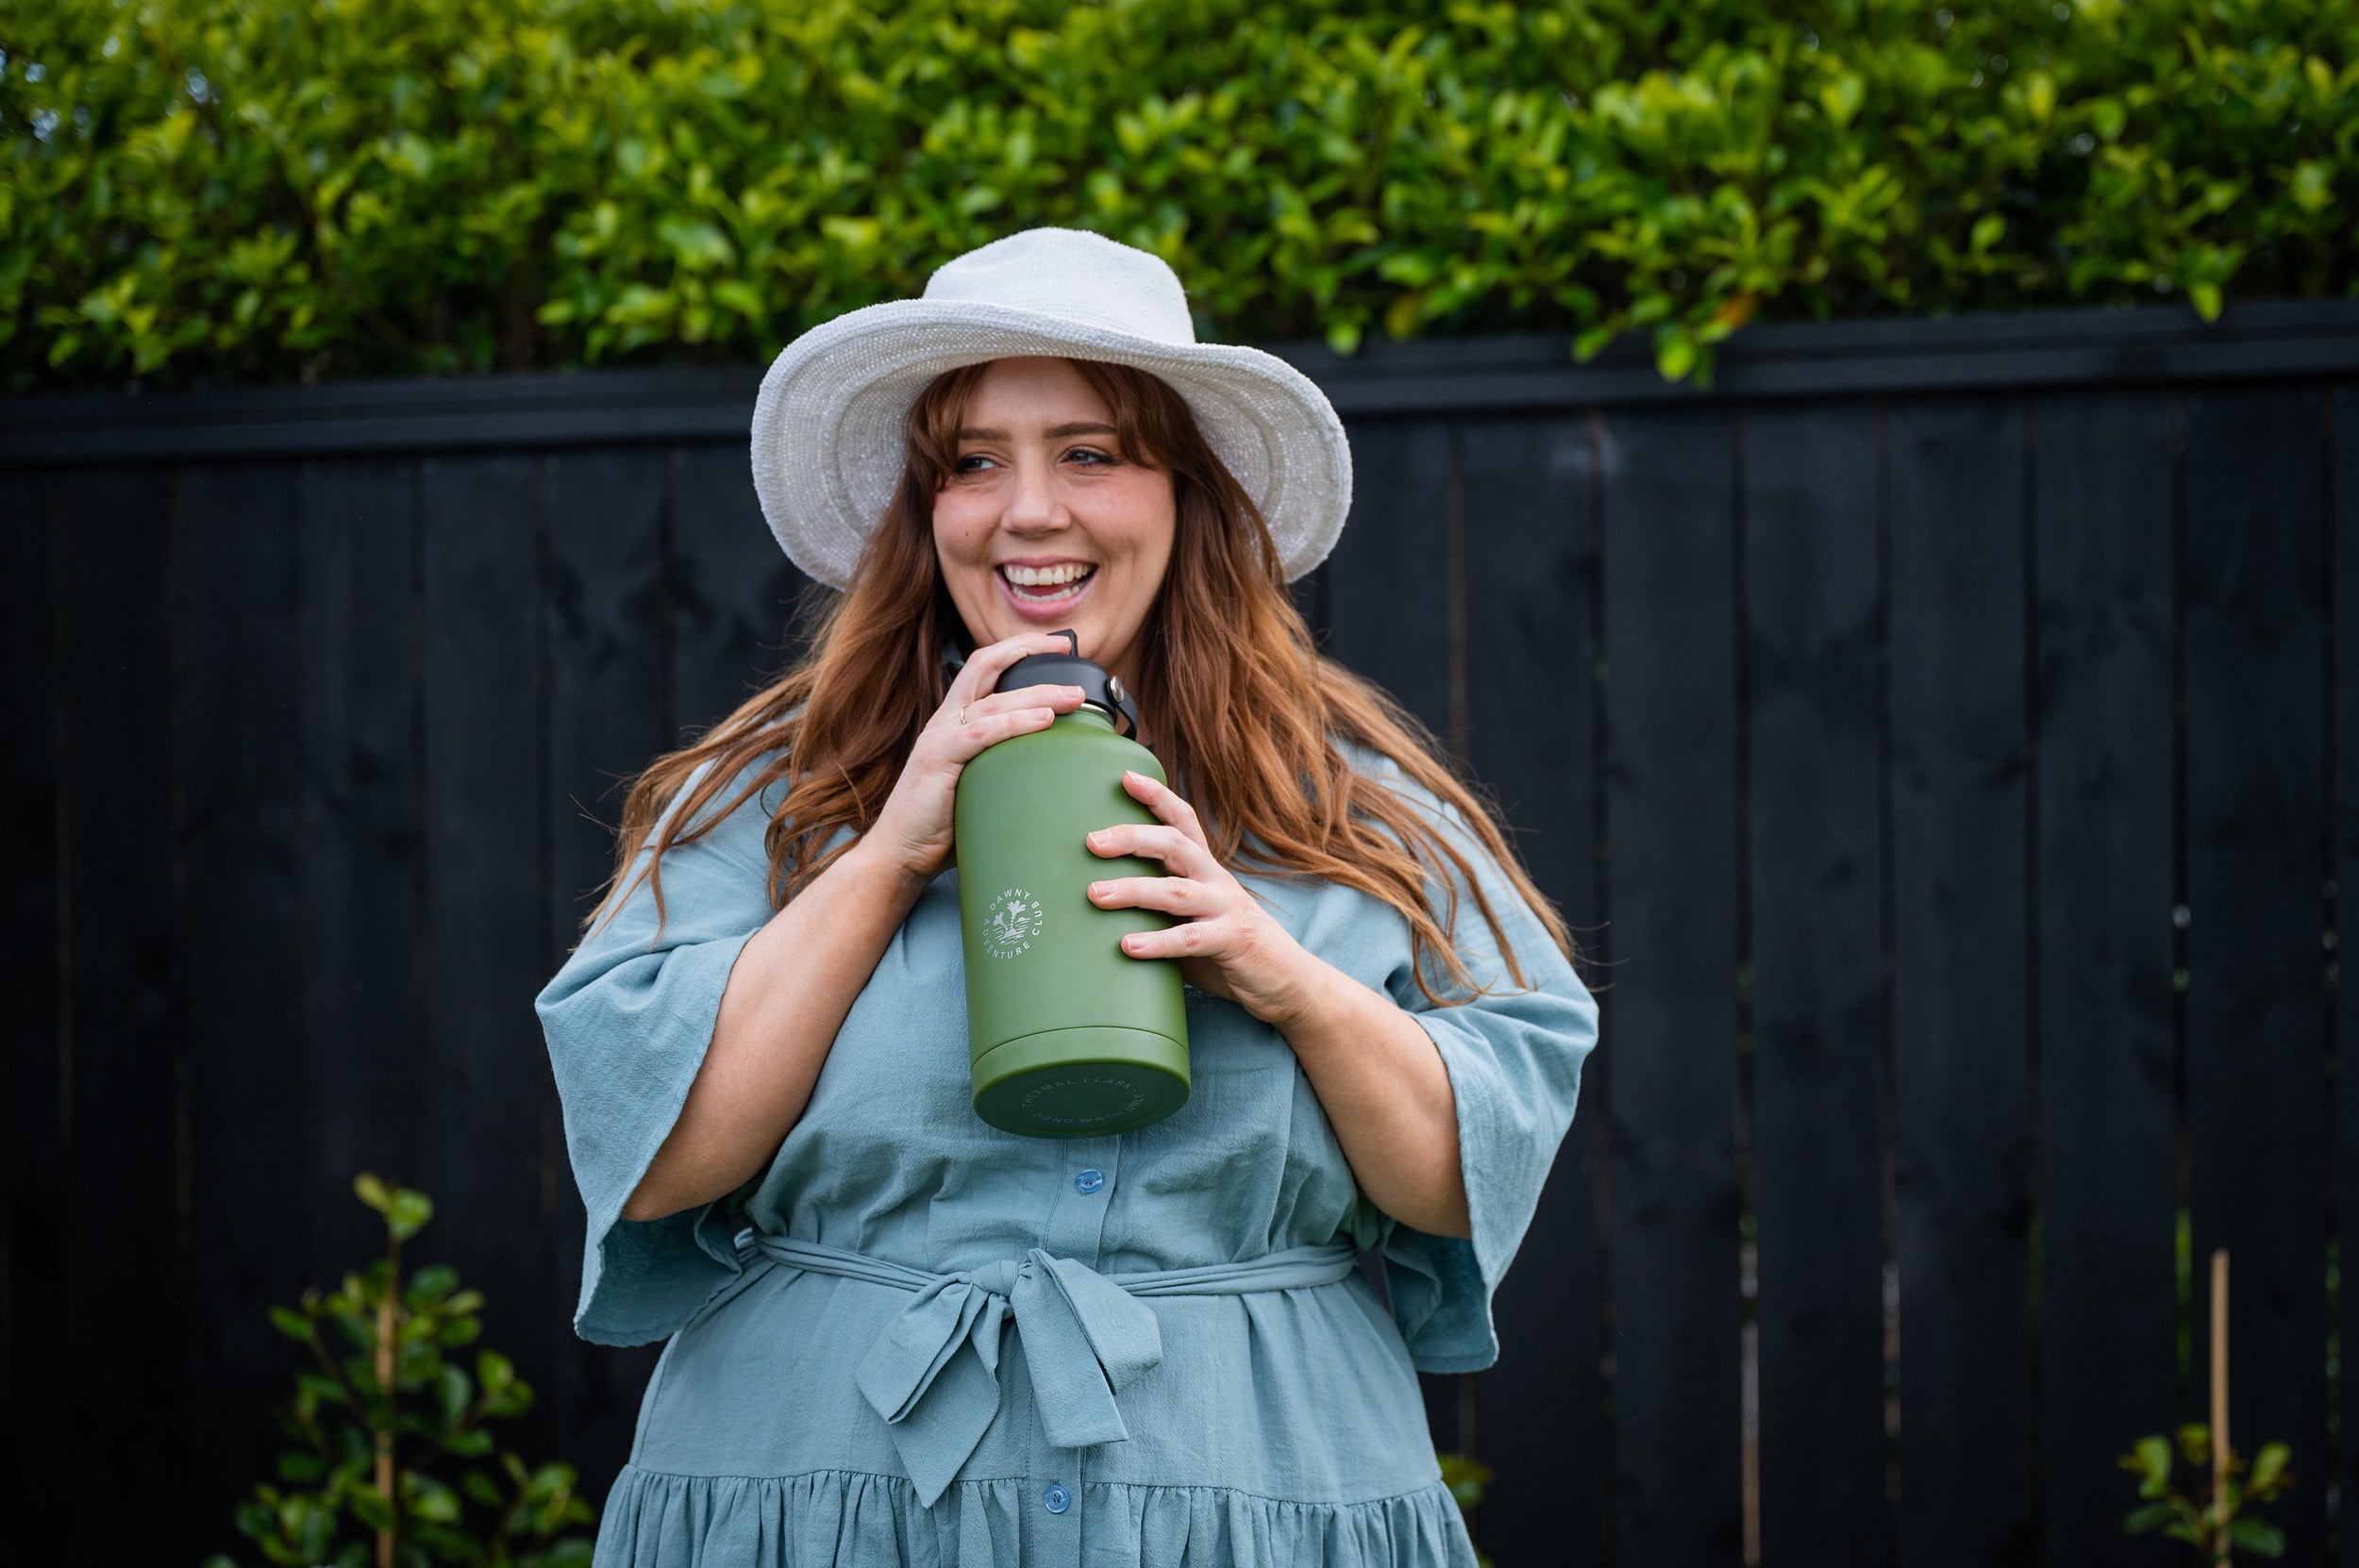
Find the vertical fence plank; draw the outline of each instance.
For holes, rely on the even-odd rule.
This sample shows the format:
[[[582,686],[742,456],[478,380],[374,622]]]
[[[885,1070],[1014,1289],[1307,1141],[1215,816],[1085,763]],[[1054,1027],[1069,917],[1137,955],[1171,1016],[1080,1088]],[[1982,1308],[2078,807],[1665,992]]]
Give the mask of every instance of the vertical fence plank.
[[[1875,408],[1864,402],[1748,409],[1744,434],[1753,1091],[1762,1562],[1768,1568],[1837,1561],[1867,1568],[1887,1560],[1882,1330],[1882,1074],[1884,1022],[1881,897],[1879,678],[1881,593]]]
[[[2328,967],[2336,1045],[2334,1167],[2339,1288],[2336,1300],[2339,1367],[2338,1473],[2341,1503],[2335,1560],[2346,1568],[2359,1568],[2359,1373],[2351,1365],[2359,1351],[2359,976],[2349,988],[2339,981],[2339,956],[2344,912],[2359,906],[2359,386],[2336,385],[2331,394],[2332,555],[2334,736],[2333,860],[2336,943]]]
[[[1606,420],[1602,503],[1611,981],[1604,1035],[1616,1043],[1610,1075],[1615,1560],[1632,1563],[1736,1561],[1742,1549],[1738,1193],[1733,1135],[1737,1091],[1733,485],[1731,416],[1723,410],[1618,413]]]
[[[16,1526],[0,1533],[0,1563],[9,1568],[58,1560],[66,1543],[33,1523],[52,1514],[45,1502],[62,1494],[58,1468],[71,1459],[47,1430],[55,1411],[67,1407],[70,1367],[56,1349],[66,1342],[70,1313],[66,1083],[62,1056],[61,808],[65,799],[59,740],[63,672],[58,655],[64,606],[58,593],[64,526],[62,480],[49,473],[17,479],[19,513],[0,538],[0,726],[6,726],[6,771],[0,795],[0,852],[9,939],[0,978],[8,1065],[5,1256],[0,1256],[0,1506]]]
[[[2198,1389],[2206,1387],[2211,1250],[2231,1250],[2231,1442],[2248,1456],[2270,1439],[2323,1460],[2326,1435],[2322,1379],[2328,1115],[2324,1063],[2323,826],[2324,461],[2319,390],[2295,385],[2207,389],[2186,404],[2183,590],[2187,719],[2188,1111]],[[2288,1561],[2318,1561],[2325,1541],[2324,1487],[2297,1486],[2268,1510],[2286,1530]]]
[[[743,445],[678,447],[671,453],[672,515],[672,594],[669,625],[673,742],[725,717],[787,661],[790,623],[799,609],[817,606],[805,596],[811,584],[784,557],[761,515]]]
[[[383,1226],[353,1194],[353,1177],[363,1169],[400,1182],[419,1179],[420,1123],[427,1111],[417,1072],[422,1018],[420,759],[418,753],[420,642],[416,621],[417,495],[415,463],[396,459],[309,463],[302,467],[302,886],[307,1084],[309,1251],[303,1277],[327,1284],[383,1248]]]
[[[2158,1547],[2120,1529],[2135,1488],[2113,1462],[2140,1434],[2169,1431],[2175,1418],[2173,935],[2169,913],[2174,895],[2171,409],[2162,392],[2042,397],[2035,406],[2033,518],[2038,904],[2037,918],[2040,1165],[2040,1352],[2045,1561],[2098,1568],[2152,1562]]]
[[[1901,1559],[1913,1568],[2029,1562],[2033,1554],[2029,1278],[2030,1163],[2025,709],[2024,459],[2021,405],[2010,398],[1903,401],[1890,410],[1890,667],[1901,1473]]]
[[[38,1350],[61,1367],[63,1401],[31,1428],[47,1451],[25,1483],[41,1487],[19,1541],[30,1560],[70,1560],[87,1546],[90,1521],[107,1521],[109,1550],[131,1560],[170,1556],[192,1526],[185,1451],[189,1355],[186,1319],[156,1320],[155,1300],[187,1300],[186,1210],[178,1175],[181,1105],[176,869],[174,481],[160,467],[72,472],[63,477],[62,780],[68,802],[64,852],[66,1035],[61,1051],[68,1290],[62,1335]],[[112,1412],[108,1419],[76,1422],[73,1412]]]
[[[1324,562],[1289,585],[1290,594],[1297,610],[1302,617],[1311,632],[1314,644],[1324,649],[1329,636],[1330,619],[1327,609],[1327,583],[1329,569]]]
[[[1447,736],[1449,718],[1450,625],[1448,542],[1452,439],[1447,420],[1358,422],[1347,429],[1356,470],[1350,517],[1325,568],[1330,655],[1391,692],[1438,737]],[[1434,1443],[1447,1451],[1461,1447],[1459,1378],[1427,1376],[1421,1383]]]
[[[624,783],[676,741],[667,722],[663,633],[665,453],[641,448],[548,457],[547,592],[544,614],[551,872],[543,979],[562,962],[613,863]],[[571,1305],[579,1289],[585,1214],[569,1174],[551,1078],[544,1145],[556,1276],[567,1293],[547,1320],[557,1374],[551,1412],[592,1496],[601,1497],[627,1455],[641,1390],[653,1361],[648,1347],[627,1355],[582,1343],[571,1332]],[[547,1077],[545,1049],[536,1054]]]
[[[266,1307],[293,1302],[302,1287],[308,1100],[301,1025],[306,973],[299,862],[301,646],[298,634],[298,472],[289,464],[260,462],[191,468],[184,475],[185,668],[183,877],[191,1241],[207,1282],[192,1303],[194,1410],[255,1410],[285,1398],[297,1362],[292,1345],[268,1324]],[[277,1433],[242,1422],[230,1438],[199,1418],[186,1448],[188,1471],[209,1536],[229,1546],[228,1510],[257,1481],[274,1476]]]
[[[427,459],[423,468],[422,526],[428,1030],[423,1074],[428,1109],[421,1179],[436,1201],[438,1217],[416,1249],[420,1260],[445,1260],[487,1294],[483,1341],[512,1355],[526,1378],[545,1387],[552,1315],[571,1315],[553,1286],[556,1265],[544,1200],[542,1140],[545,1050],[530,1003],[546,977],[544,786],[539,676],[538,464],[528,456]],[[556,1436],[544,1403],[510,1438],[520,1449],[545,1453]]]
[[[1464,428],[1469,759],[1475,776],[1497,797],[1535,880],[1573,926],[1581,959],[1596,924],[1593,666],[1598,651],[1592,609],[1596,564],[1589,515],[1592,469],[1585,422],[1564,415],[1471,422]],[[1603,1561],[1607,1496],[1602,1433],[1596,1146],[1598,1076],[1586,1066],[1581,1102],[1515,1261],[1493,1306],[1501,1360],[1480,1379],[1475,1446],[1496,1476],[1473,1520],[1484,1549],[1499,1562],[1549,1562],[1578,1568]]]
[[[1348,427],[1355,469],[1351,515],[1327,565],[1330,655],[1397,696],[1438,736],[1448,733],[1450,671],[1448,528],[1451,432],[1446,420],[1362,421]]]

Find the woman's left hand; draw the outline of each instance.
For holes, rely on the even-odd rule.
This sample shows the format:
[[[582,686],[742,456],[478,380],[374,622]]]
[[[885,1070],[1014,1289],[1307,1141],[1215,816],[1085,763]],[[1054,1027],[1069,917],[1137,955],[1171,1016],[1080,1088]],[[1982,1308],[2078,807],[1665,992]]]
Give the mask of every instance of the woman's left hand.
[[[1471,1223],[1461,1164],[1453,1088],[1435,1043],[1421,1025],[1389,997],[1310,954],[1214,858],[1195,810],[1172,790],[1136,772],[1125,772],[1124,787],[1160,820],[1154,825],[1122,825],[1090,833],[1086,842],[1100,856],[1135,855],[1163,862],[1166,876],[1113,878],[1092,884],[1089,896],[1100,908],[1140,907],[1168,913],[1180,922],[1167,929],[1126,935],[1122,950],[1135,958],[1176,958],[1188,983],[1238,1003],[1285,1038],[1327,1113],[1357,1181],[1380,1209],[1404,1223],[1436,1235],[1470,1236]]]
[[[1098,908],[1144,908],[1170,914],[1180,923],[1166,929],[1129,934],[1122,940],[1123,952],[1139,959],[1178,959],[1184,980],[1208,993],[1236,1001],[1260,1020],[1283,1028],[1307,995],[1307,971],[1315,960],[1215,858],[1194,808],[1168,787],[1134,771],[1124,772],[1124,789],[1157,816],[1158,824],[1122,824],[1088,834],[1087,846],[1101,857],[1136,856],[1163,862],[1166,876],[1114,877],[1091,884],[1088,894]]]

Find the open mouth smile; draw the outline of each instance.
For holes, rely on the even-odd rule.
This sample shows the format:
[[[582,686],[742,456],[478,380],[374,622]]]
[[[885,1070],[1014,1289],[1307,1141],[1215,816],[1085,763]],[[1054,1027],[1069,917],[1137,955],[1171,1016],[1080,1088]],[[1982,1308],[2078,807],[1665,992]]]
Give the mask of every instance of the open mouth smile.
[[[1094,580],[1096,567],[1089,563],[1070,561],[1040,566],[1002,564],[994,571],[1009,598],[1022,613],[1060,612],[1076,603]]]

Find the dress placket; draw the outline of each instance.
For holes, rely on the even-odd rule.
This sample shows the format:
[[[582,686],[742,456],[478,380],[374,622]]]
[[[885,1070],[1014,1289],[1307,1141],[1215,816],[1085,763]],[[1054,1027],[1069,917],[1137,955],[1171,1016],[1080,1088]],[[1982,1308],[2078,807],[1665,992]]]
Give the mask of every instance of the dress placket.
[[[1057,1196],[1052,1204],[1040,1246],[1053,1256],[1072,1259],[1095,1269],[1099,1263],[1104,1223],[1119,1172],[1120,1138],[1112,1136],[1059,1141],[1055,1147],[1062,1159],[1049,1164],[1058,1174]],[[1033,1456],[1026,1510],[1025,1568],[1079,1568],[1082,1555],[1082,1504],[1090,1449],[1048,1446],[1035,1414]]]

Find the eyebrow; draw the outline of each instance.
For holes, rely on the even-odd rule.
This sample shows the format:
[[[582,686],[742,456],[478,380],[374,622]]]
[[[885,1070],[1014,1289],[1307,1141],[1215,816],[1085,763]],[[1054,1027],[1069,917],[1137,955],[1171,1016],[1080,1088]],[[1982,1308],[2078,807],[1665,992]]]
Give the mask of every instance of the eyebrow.
[[[1113,425],[1096,422],[1080,422],[1062,425],[1049,428],[1046,433],[1046,438],[1053,440],[1086,434],[1118,434]],[[997,428],[962,428],[957,434],[960,441],[1004,442],[1011,440],[1008,432]]]

